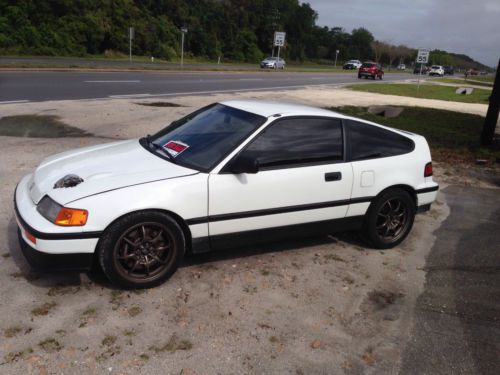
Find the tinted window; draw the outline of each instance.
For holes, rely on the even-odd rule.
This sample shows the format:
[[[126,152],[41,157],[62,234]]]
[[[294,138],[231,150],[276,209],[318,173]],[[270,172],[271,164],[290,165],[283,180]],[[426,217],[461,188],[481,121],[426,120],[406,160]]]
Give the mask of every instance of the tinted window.
[[[365,63],[361,66],[367,68],[368,68],[376,66],[375,64],[371,63]]]
[[[150,145],[155,152],[170,155],[170,160],[181,165],[199,170],[206,171],[212,168],[261,125],[265,122],[265,118],[254,114],[220,104],[216,104],[201,109],[175,122],[152,137]]]
[[[343,160],[343,154],[342,129],[340,120],[334,119],[305,118],[278,120],[265,129],[243,152],[245,156],[256,158],[262,167],[282,166]]]
[[[374,126],[350,120],[345,121],[348,137],[351,160],[360,160],[398,155],[410,152],[414,149],[414,144],[412,140],[396,133]]]

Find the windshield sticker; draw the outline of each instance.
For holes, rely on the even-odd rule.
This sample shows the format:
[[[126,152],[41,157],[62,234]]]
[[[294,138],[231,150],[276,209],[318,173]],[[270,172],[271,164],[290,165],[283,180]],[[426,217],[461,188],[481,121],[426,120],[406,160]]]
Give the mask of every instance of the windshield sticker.
[[[170,153],[173,157],[177,157],[177,156],[188,148],[190,146],[186,144],[179,141],[170,141],[164,145],[163,148]]]

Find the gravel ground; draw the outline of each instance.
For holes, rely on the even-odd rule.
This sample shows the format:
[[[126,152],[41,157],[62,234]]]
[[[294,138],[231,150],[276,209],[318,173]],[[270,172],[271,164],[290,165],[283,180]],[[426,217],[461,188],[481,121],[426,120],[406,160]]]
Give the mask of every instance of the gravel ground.
[[[12,196],[15,185],[21,176],[32,171],[42,158],[56,152],[115,139],[137,137],[156,129],[194,108],[229,96],[215,95],[204,97],[185,97],[168,100],[184,106],[175,108],[161,108],[140,106],[129,100],[54,102],[2,106],[2,115],[37,114],[57,115],[66,123],[97,135],[94,137],[46,139],[34,138],[0,137],[0,244],[0,315],[0,373],[11,374],[138,374],[258,374],[267,373],[322,374],[342,373],[351,374],[397,373],[401,364],[401,353],[410,336],[415,302],[423,286],[425,258],[435,240],[435,232],[449,213],[445,195],[440,194],[430,213],[418,215],[412,233],[402,245],[392,250],[376,251],[364,248],[353,234],[335,235],[187,258],[176,274],[163,286],[137,293],[114,290],[100,274],[41,275],[31,272],[20,254],[13,215]],[[368,98],[345,90],[314,89],[279,93],[279,98],[319,105],[366,105]],[[276,98],[278,93],[248,94],[229,97]],[[479,105],[460,104],[463,111],[486,111]],[[387,104],[387,97],[370,95],[373,104]]]

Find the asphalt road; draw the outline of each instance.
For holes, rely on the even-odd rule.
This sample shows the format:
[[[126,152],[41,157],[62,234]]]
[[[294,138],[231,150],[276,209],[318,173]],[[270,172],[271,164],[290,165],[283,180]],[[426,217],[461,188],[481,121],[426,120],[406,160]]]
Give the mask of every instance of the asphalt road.
[[[0,72],[0,104],[10,102],[17,102],[113,98],[142,98],[163,97],[228,92],[291,89],[309,86],[330,85],[355,82],[359,82],[356,72],[348,73],[307,73],[272,71],[254,72],[165,72],[81,72],[71,71],[61,72],[17,71],[17,72]],[[411,78],[412,75],[402,73],[386,74],[385,80],[401,80]]]
[[[400,375],[447,374],[464,374],[491,375],[500,373],[500,257],[498,235],[500,216],[500,195],[498,190],[451,186],[444,190],[447,202],[450,207],[450,214],[435,234],[437,239],[426,261],[426,282],[424,291],[418,298],[415,314],[416,318],[411,340],[404,353]]]

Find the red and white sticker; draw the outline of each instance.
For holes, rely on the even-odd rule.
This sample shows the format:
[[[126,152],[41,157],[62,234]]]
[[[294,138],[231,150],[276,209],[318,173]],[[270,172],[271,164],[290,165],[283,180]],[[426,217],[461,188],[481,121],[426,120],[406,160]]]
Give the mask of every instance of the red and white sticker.
[[[179,141],[170,141],[162,147],[174,157],[178,157],[177,156],[188,148],[189,148],[189,145]]]

